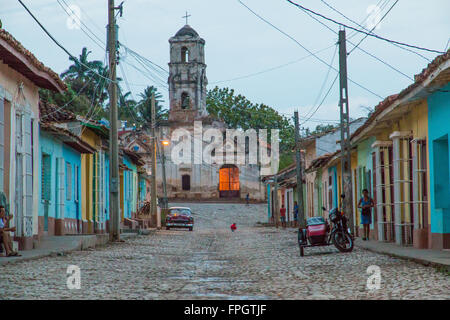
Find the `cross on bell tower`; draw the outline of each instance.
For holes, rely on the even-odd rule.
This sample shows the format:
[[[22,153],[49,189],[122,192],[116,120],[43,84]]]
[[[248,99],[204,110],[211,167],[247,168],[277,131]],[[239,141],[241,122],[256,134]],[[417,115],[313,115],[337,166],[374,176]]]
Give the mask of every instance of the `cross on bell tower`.
[[[188,25],[188,18],[192,16],[189,14],[188,13],[186,10],[186,15],[181,18],[187,19],[186,20],[186,25]]]

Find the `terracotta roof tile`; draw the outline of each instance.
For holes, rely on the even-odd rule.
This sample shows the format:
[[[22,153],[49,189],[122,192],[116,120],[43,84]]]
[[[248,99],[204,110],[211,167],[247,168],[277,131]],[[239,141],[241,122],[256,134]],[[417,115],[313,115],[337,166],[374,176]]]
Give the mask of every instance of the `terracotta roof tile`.
[[[42,123],[61,122],[66,122],[75,121],[77,118],[75,114],[65,109],[52,104],[40,101],[39,106],[40,118]]]
[[[386,98],[376,106],[374,111],[364,124],[355,131],[351,136],[351,138],[355,137],[359,134],[374,121],[377,116],[384,110],[394,103],[395,100],[401,98],[405,96],[417,87],[421,85],[440,65],[450,59],[450,48],[446,53],[438,56],[423,69],[419,74],[415,75],[414,79],[414,83],[404,89],[398,94],[391,95]]]
[[[30,51],[23,47],[23,45],[13,37],[10,33],[3,29],[0,29],[0,39],[4,40],[7,43],[18,52],[24,56],[28,61],[30,63],[36,68],[41,71],[49,75],[58,85],[63,90],[67,90],[67,86],[61,79],[58,74],[54,72],[54,71],[47,67],[34,56]]]

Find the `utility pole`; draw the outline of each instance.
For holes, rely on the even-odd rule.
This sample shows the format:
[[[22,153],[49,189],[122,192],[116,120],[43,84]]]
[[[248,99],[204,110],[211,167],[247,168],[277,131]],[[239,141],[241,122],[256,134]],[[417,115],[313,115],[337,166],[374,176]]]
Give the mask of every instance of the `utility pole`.
[[[169,144],[167,140],[163,140],[162,142],[161,140],[161,150],[158,142],[157,146],[158,144],[158,152],[159,152],[161,156],[162,172],[163,194],[162,206],[163,210],[168,208],[168,204],[166,180],[165,155],[165,146]]]
[[[156,150],[157,146],[156,131],[155,129],[156,125],[156,119],[155,112],[156,114],[155,101],[155,95],[156,94],[152,93],[151,102],[151,132],[152,140],[151,151],[152,166],[151,189],[151,210],[152,216],[156,215],[156,225],[159,230],[161,227],[161,221],[159,213],[158,215],[157,204],[156,180]]]
[[[119,188],[119,158],[117,122],[118,122],[117,97],[116,69],[117,63],[116,41],[117,37],[116,32],[115,11],[114,0],[109,0],[108,5],[108,42],[109,60],[110,82],[109,86],[110,94],[110,133],[109,137],[110,149],[110,221],[112,225],[109,230],[110,234],[110,239],[113,241],[120,241],[120,233]]]
[[[296,161],[296,165],[297,185],[298,207],[298,214],[297,219],[300,228],[304,228],[305,226],[304,202],[303,195],[303,176],[302,163],[300,147],[299,123],[298,110],[294,112],[295,130],[295,139]]]
[[[346,38],[345,30],[339,30],[339,47],[340,79],[340,100],[339,104],[340,108],[341,148],[341,180],[343,193],[345,197],[342,200],[342,204],[344,212],[348,219],[351,233],[354,234],[353,203],[352,196],[351,159],[350,129],[349,124],[349,114],[348,91],[347,68],[347,61]]]

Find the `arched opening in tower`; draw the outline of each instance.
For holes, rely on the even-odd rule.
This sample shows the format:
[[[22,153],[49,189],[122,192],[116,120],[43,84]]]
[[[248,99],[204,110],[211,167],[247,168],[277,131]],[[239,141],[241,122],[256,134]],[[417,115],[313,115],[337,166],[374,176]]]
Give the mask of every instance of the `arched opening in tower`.
[[[181,50],[181,59],[183,63],[189,62],[189,49],[185,47],[184,46]]]
[[[183,92],[181,96],[181,108],[184,109],[188,109],[189,107],[190,102],[189,99],[189,94],[187,92]]]
[[[222,197],[227,198],[240,197],[240,190],[239,169],[235,165],[231,165],[227,164],[228,165],[223,165],[219,171],[219,196]]]

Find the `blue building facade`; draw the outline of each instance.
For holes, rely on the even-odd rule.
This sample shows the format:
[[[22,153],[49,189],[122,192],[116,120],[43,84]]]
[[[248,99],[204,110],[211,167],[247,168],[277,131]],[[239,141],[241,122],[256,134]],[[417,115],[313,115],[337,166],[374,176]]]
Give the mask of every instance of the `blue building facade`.
[[[450,248],[450,150],[449,140],[450,136],[450,85],[448,84],[440,90],[436,91],[428,97],[428,131],[430,171],[430,196],[431,240],[433,248]]]
[[[63,142],[64,136],[58,135],[47,128],[41,128],[40,133],[39,167],[40,169],[39,179],[40,183],[39,194],[39,213],[38,217],[39,225],[39,235],[53,235],[74,234],[81,233],[81,200],[80,195],[81,191],[80,182],[81,153]]]

